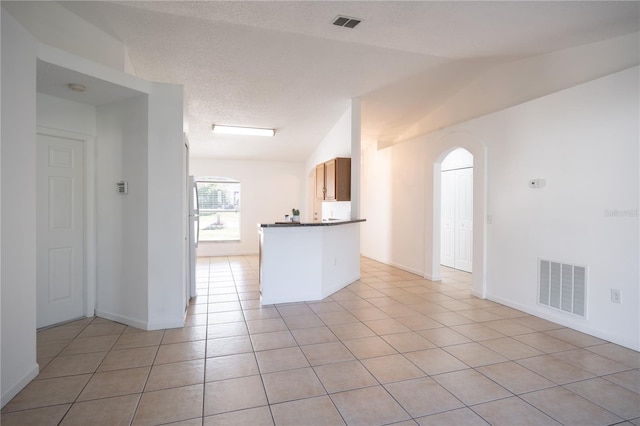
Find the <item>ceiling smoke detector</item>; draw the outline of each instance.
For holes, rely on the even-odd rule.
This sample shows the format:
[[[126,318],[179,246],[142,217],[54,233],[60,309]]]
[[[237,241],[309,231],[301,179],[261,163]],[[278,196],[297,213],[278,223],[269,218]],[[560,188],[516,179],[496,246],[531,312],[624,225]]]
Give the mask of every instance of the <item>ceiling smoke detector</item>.
[[[85,91],[86,90],[86,86],[82,84],[78,83],[69,83],[68,86],[69,89],[75,92],[81,93]]]
[[[363,20],[354,18],[342,16],[338,16],[333,22],[333,25],[352,29],[356,27],[359,23]]]

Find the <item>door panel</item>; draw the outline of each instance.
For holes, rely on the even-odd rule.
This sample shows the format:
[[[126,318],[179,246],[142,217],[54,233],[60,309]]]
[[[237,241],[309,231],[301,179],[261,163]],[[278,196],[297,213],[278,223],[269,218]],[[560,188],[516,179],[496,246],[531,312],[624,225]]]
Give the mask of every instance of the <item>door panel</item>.
[[[72,285],[73,281],[73,250],[69,247],[64,248],[49,249],[49,303],[72,299],[73,291]]]
[[[456,188],[455,192],[456,202],[455,210],[456,210],[455,232],[456,236],[455,257],[455,268],[468,272],[472,272],[472,247],[473,203],[473,187],[472,183],[473,173],[473,168],[456,170]]]
[[[66,232],[71,231],[73,219],[73,179],[66,177],[54,177],[50,176],[49,179],[49,230],[52,232],[57,231]]]
[[[466,168],[446,171],[441,172],[441,264],[453,268],[472,273],[473,200],[473,168]]]
[[[36,202],[37,212],[36,220],[37,240],[37,327],[43,327],[83,316],[84,312],[84,182],[84,143],[80,140],[37,134],[37,198]]]
[[[455,215],[455,171],[444,171],[441,175],[441,265],[455,268],[455,235],[454,231]]]

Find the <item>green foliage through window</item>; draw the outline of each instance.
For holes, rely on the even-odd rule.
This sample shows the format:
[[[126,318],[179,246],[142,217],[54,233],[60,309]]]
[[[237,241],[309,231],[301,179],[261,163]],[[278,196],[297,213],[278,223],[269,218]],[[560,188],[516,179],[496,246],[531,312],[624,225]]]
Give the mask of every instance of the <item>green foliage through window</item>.
[[[240,183],[236,181],[225,178],[197,178],[196,183],[198,195],[200,230],[200,241],[240,241]]]

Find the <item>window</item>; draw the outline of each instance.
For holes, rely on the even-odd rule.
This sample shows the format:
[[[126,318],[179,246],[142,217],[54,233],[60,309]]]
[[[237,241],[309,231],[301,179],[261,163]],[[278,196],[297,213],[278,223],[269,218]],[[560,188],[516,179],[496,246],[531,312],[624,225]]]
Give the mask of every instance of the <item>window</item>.
[[[196,179],[196,184],[199,209],[199,241],[240,241],[240,182],[231,179],[220,177],[201,177]]]

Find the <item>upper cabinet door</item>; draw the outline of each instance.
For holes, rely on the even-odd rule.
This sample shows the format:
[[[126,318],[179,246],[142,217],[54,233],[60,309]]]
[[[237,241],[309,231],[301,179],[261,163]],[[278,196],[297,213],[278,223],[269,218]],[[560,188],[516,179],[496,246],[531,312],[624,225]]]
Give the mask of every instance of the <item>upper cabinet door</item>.
[[[351,201],[351,158],[335,158],[335,176],[334,181],[335,201]]]
[[[324,163],[325,171],[325,201],[332,201],[336,200],[336,159]]]
[[[316,166],[316,183],[315,196],[317,200],[330,201],[350,201],[351,185],[351,158],[336,158]]]
[[[325,171],[325,201],[350,201],[351,189],[351,158],[336,158],[324,163]]]
[[[325,192],[325,168],[324,164],[320,164],[316,166],[315,173],[315,198],[319,200],[324,200]]]

